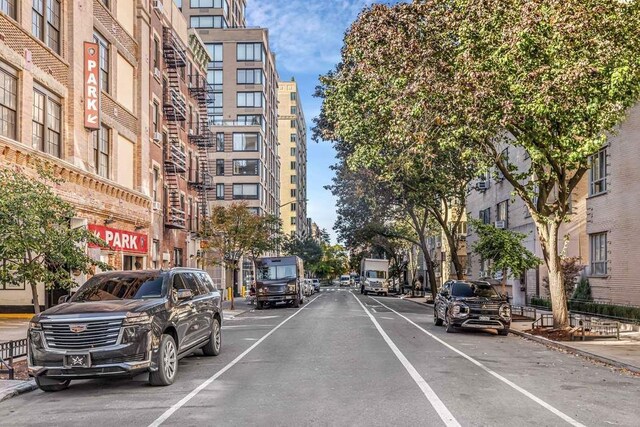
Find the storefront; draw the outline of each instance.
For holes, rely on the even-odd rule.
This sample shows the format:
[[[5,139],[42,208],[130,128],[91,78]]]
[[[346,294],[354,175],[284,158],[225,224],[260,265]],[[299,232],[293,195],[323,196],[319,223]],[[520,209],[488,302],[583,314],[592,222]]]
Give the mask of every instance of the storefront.
[[[100,253],[100,260],[109,264],[116,269],[129,270],[137,270],[147,268],[147,259],[149,248],[149,240],[147,234],[118,229],[96,224],[89,224],[88,229],[96,235],[106,242],[107,246],[100,248],[94,245],[89,246],[95,249],[99,249]]]

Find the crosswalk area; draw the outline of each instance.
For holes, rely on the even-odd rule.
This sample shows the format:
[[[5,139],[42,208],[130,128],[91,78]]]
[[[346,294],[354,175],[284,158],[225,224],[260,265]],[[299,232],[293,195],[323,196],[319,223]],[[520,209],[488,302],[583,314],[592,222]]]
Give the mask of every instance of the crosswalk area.
[[[347,292],[351,290],[348,288],[327,288],[319,290],[322,292]]]

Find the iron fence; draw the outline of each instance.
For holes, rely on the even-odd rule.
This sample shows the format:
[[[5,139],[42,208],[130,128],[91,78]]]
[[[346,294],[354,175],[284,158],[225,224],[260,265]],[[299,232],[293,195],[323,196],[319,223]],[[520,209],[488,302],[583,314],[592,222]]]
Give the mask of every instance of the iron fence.
[[[14,379],[14,373],[13,362],[15,358],[23,357],[27,355],[27,338],[24,339],[16,340],[0,343],[0,374],[8,374],[9,379]]]

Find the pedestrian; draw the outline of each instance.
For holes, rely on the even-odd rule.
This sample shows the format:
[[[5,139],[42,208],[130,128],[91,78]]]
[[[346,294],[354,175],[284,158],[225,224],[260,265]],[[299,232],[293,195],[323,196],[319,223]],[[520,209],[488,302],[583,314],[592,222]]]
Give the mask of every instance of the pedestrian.
[[[255,300],[256,293],[256,289],[254,283],[252,283],[250,288],[249,293],[249,294],[250,303],[252,306]]]
[[[364,292],[365,287],[364,280],[362,280],[361,283],[360,289],[360,293],[363,294]]]

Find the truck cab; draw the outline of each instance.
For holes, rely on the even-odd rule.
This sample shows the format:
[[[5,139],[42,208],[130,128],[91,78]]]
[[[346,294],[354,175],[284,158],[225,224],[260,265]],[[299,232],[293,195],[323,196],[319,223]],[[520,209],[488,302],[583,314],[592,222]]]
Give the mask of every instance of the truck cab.
[[[361,263],[361,292],[366,295],[370,294],[383,295],[388,295],[388,271],[389,261],[382,259],[370,259],[364,258]]]
[[[256,308],[261,309],[268,305],[273,305],[282,302],[298,307],[304,303],[304,269],[302,259],[296,256],[288,256],[284,257],[265,257],[259,258],[256,262]]]

